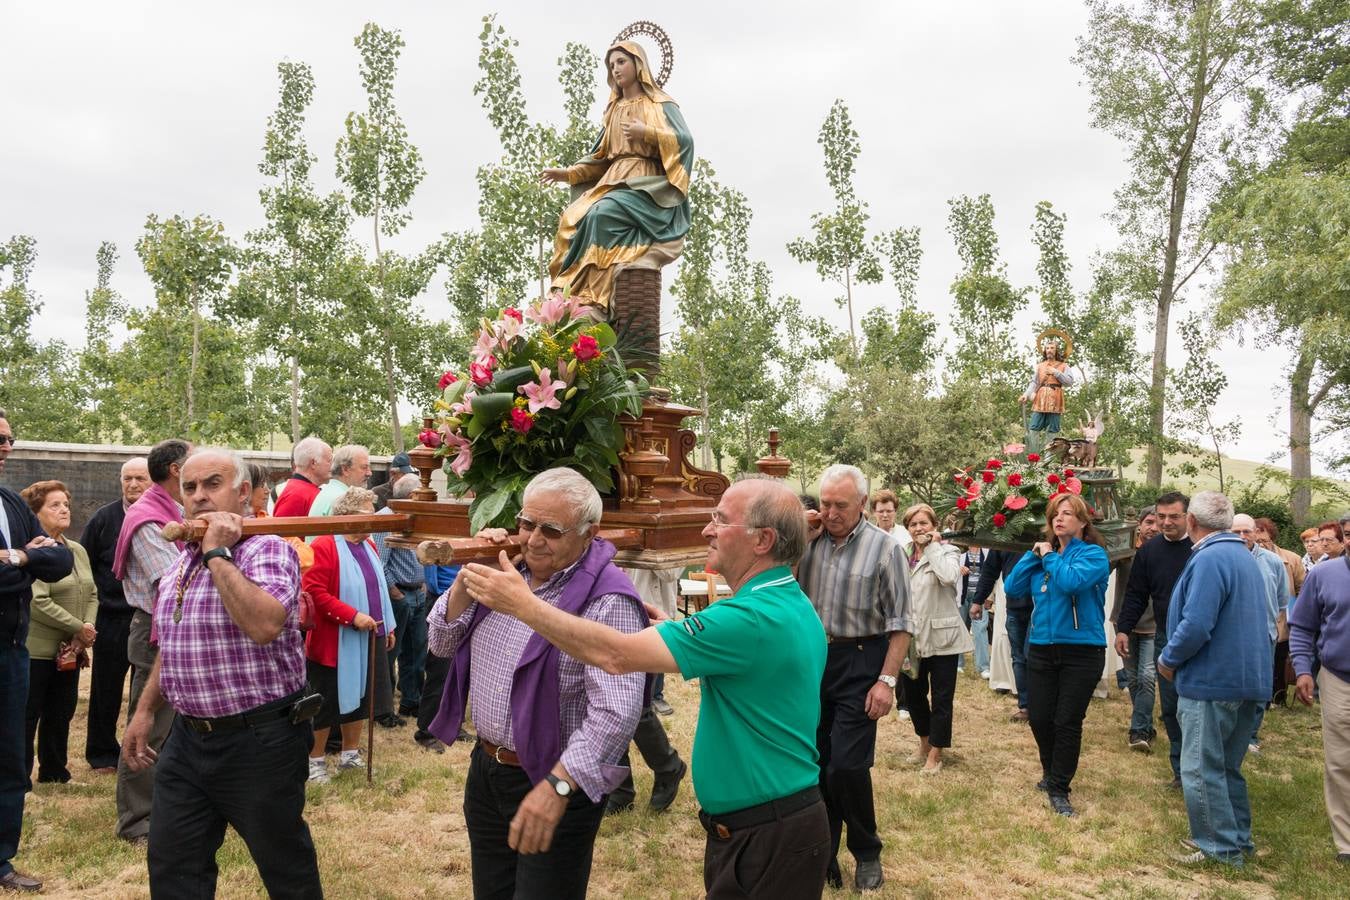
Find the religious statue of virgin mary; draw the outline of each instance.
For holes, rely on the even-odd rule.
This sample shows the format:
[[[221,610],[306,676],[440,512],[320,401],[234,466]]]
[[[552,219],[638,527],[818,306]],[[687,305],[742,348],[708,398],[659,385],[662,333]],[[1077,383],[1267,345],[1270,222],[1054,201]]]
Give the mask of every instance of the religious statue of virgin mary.
[[[561,217],[549,270],[552,289],[562,289],[581,303],[594,307],[602,317],[609,311],[616,276],[624,267],[660,268],[679,256],[690,223],[689,188],[694,156],[692,137],[675,101],[661,89],[666,71],[658,81],[641,46],[630,40],[617,40],[604,55],[611,92],[600,134],[590,154],[569,167],[544,169],[540,181],[565,183],[572,187],[572,198]]]

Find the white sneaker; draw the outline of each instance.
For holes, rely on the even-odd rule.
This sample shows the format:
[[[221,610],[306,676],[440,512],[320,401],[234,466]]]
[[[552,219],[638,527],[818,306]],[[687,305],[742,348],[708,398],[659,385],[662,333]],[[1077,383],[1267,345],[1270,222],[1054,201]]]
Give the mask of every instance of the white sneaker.
[[[986,669],[980,671],[980,677],[984,680],[989,680],[991,676],[990,670]]]
[[[350,755],[344,751],[341,755],[337,768],[339,771],[355,769],[365,769],[365,763],[361,756],[360,750],[355,750]]]
[[[308,781],[318,784],[325,784],[329,783],[331,779],[327,769],[326,759],[315,759],[311,758],[309,761],[309,770]]]
[[[906,707],[905,709],[904,707],[899,708],[897,713],[900,720],[905,721],[910,720],[910,714]]]
[[[1259,743],[1255,742],[1250,742],[1248,748],[1248,752],[1251,754],[1261,754],[1261,747]]]

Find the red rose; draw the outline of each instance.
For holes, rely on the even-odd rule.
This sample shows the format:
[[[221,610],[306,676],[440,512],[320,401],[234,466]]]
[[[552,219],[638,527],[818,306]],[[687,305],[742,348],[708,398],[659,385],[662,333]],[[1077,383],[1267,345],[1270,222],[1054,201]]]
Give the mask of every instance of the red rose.
[[[1051,474],[1047,476],[1047,482],[1052,485],[1058,484],[1060,481],[1060,477],[1055,474]]]
[[[1063,473],[1064,478],[1070,478],[1074,477],[1075,471],[1070,468],[1066,468]]]
[[[993,471],[986,470],[981,473],[982,481],[985,483],[993,483],[996,477]]]
[[[442,436],[437,430],[431,429],[424,429],[418,434],[418,439],[421,444],[431,449],[436,449],[440,447],[442,443]]]
[[[447,371],[439,378],[438,386],[442,391],[451,384],[455,383],[458,379],[453,372]]]
[[[963,510],[967,510],[970,504],[968,499],[964,497],[959,497],[956,501],[956,508]]]
[[[475,363],[470,364],[470,376],[475,385],[481,387],[485,386],[491,382],[493,377],[491,369],[486,365]]]
[[[523,315],[520,310],[513,308],[507,308],[502,311],[502,317],[509,317],[519,322],[523,322]]]
[[[1038,453],[1029,453],[1027,456],[1027,461],[1034,463],[1040,461],[1041,457]]]
[[[992,522],[995,527],[1001,528],[1005,526],[1008,518],[1002,513],[995,513],[992,517]]]
[[[956,473],[953,477],[956,484],[961,484],[963,480],[963,475],[960,473]]]
[[[972,486],[974,482],[973,478],[969,477],[965,477],[962,483],[964,487],[968,488]]]
[[[513,407],[510,412],[510,421],[511,427],[522,434],[526,434],[531,428],[535,417],[525,409],[518,407]]]
[[[1008,476],[1007,481],[1010,486],[1018,486],[1022,484],[1022,475],[1019,473],[1013,473]]]
[[[1002,462],[996,459],[990,459],[987,463],[987,468],[994,469],[998,469],[1002,467]]]
[[[580,335],[571,346],[571,351],[578,362],[585,362],[599,356],[600,352],[596,339],[588,335]]]

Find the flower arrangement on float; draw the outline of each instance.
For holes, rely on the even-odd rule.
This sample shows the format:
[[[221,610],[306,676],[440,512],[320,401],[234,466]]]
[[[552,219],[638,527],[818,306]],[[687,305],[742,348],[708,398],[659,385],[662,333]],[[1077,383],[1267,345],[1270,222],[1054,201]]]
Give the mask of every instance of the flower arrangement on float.
[[[618,465],[625,438],[619,415],[640,416],[647,383],[642,373],[628,370],[618,350],[616,332],[607,324],[588,318],[580,304],[556,290],[528,309],[504,308],[494,322],[482,318],[471,361],[464,370],[444,372],[439,381],[441,395],[435,402],[436,428],[422,431],[418,440],[443,456],[449,491],[456,496],[474,493],[469,512],[472,534],[488,526],[511,527],[519,511],[524,487],[534,474],[557,465],[573,468],[589,479],[602,494],[614,490],[612,468]]]
[[[1034,453],[1025,454],[1025,445],[1009,443],[1000,454],[993,455],[984,462],[956,470],[953,475],[953,489],[943,506],[942,512],[951,514],[958,531],[993,535],[1010,541],[1040,539],[1031,536],[1043,526],[1048,502],[1054,497],[1063,494],[1082,494],[1083,485],[1073,468],[1062,466],[1057,460]]]

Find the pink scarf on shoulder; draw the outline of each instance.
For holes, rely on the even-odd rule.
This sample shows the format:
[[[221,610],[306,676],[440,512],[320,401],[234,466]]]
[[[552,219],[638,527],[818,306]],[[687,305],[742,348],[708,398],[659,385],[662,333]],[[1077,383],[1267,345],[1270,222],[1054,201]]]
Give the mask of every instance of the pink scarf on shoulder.
[[[120,580],[125,578],[133,535],[137,529],[146,524],[161,526],[169,523],[182,521],[183,514],[178,504],[168,492],[158,484],[154,484],[134,503],[128,508],[118,537],[112,570],[115,577]],[[180,542],[174,544],[181,550],[184,545]]]

